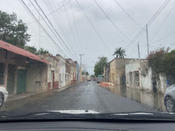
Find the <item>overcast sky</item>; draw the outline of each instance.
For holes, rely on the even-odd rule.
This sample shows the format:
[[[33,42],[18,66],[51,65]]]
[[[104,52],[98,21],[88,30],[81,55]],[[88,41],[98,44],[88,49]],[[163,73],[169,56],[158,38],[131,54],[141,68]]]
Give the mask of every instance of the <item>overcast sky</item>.
[[[37,13],[32,5],[29,0],[23,0],[32,11],[38,20],[56,42],[55,44],[43,30],[43,29],[36,21],[22,4],[19,0],[2,0],[0,6],[0,10],[5,11],[9,13],[15,12],[19,18],[23,20],[27,24],[29,29],[28,32],[31,36],[31,40],[28,44],[36,47],[37,48],[41,47],[48,50],[54,55],[58,53],[71,58],[79,62],[79,54],[85,54],[83,57],[83,63],[88,71],[93,74],[93,68],[95,63],[100,56],[107,56],[109,61],[114,57],[113,54],[115,48],[122,47],[126,50],[127,57],[132,58],[138,58],[137,42],[139,42],[140,46],[141,58],[145,58],[147,54],[146,43],[146,39],[145,32],[142,33],[133,40],[138,33],[145,25],[158,9],[164,2],[164,0],[96,0],[99,5],[98,7],[94,0],[77,0],[81,6],[77,5],[76,0],[37,0],[39,4],[55,28],[57,32],[61,35],[67,45],[65,46],[61,43],[49,29],[43,20],[41,16]],[[170,1],[166,7],[151,25],[148,26],[149,32],[149,36],[150,50],[152,51],[161,47],[168,47],[175,48],[175,8],[175,0],[165,0]],[[39,10],[34,1],[35,0],[31,0],[37,9]],[[117,1],[119,5],[116,4]]]

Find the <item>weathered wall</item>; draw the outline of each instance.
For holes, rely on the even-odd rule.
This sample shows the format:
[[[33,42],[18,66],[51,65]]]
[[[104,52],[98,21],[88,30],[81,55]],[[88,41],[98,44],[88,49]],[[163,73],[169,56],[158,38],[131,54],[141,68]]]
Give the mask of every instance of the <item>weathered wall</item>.
[[[130,88],[137,88],[149,91],[153,91],[153,77],[154,77],[152,73],[152,69],[149,67],[148,66],[148,61],[146,60],[142,60],[138,61],[131,62],[128,64],[126,64],[126,86]],[[166,87],[166,76],[163,74],[157,74],[158,78],[157,76],[155,80],[156,82],[156,90],[158,90],[158,91],[163,93],[165,91]],[[133,74],[137,71],[139,72],[139,86],[136,86],[135,82],[134,84],[135,76]]]
[[[128,64],[126,64],[126,86],[129,87],[143,89],[148,90],[146,89],[151,90],[152,90],[152,72],[150,68],[148,68],[147,61],[145,60],[137,60],[133,61]],[[137,79],[135,74],[136,74],[138,71],[139,75]],[[136,81],[137,83],[136,79],[140,80],[139,81],[137,85]]]
[[[59,58],[59,64],[58,62],[59,70],[59,88],[64,87],[66,83],[65,82],[65,77],[66,69],[65,64],[65,60],[61,58]]]
[[[40,56],[46,59],[49,63],[47,73],[47,79],[48,85],[48,89],[58,88],[59,86],[59,61],[56,57],[49,54],[44,54],[46,55]]]
[[[125,84],[125,65],[134,60],[132,59],[123,59],[120,58],[112,60],[109,64],[110,64],[109,67],[110,68],[109,75],[109,81],[116,85],[116,86],[120,86],[119,87],[124,84]]]
[[[166,82],[167,78],[166,78],[165,74],[161,74],[160,72],[159,76],[159,80],[157,80],[157,84],[159,88],[158,89],[159,92],[164,93],[165,93],[165,91],[167,87],[167,83]]]
[[[27,72],[26,85],[26,91],[29,92],[33,93],[37,93],[45,91],[47,91],[47,65],[45,64],[41,64],[34,63],[30,64],[27,68]]]

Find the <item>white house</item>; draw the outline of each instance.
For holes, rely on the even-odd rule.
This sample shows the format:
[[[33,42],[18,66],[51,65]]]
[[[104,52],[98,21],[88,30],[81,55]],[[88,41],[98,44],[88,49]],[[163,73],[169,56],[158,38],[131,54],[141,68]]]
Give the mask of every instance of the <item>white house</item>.
[[[65,86],[65,82],[66,70],[66,64],[65,66],[66,61],[65,60],[61,55],[57,54],[56,56],[59,61],[58,63],[59,71],[59,88],[60,88]]]
[[[150,68],[148,65],[148,61],[146,59],[142,59],[140,60],[138,59],[125,65],[125,69],[126,83],[126,87],[131,88],[136,88],[151,91],[155,89],[163,93],[165,91],[166,87],[166,79],[165,75],[161,74],[158,74],[158,77],[160,78],[155,78],[152,72],[151,66]]]

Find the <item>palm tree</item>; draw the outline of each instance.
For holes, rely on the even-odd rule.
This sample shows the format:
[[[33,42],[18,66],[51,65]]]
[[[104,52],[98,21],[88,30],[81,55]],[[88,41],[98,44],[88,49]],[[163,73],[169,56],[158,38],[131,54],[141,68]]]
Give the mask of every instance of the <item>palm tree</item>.
[[[115,51],[113,55],[117,58],[124,58],[124,56],[126,56],[125,51],[126,50],[121,48],[121,47],[116,49],[115,50]]]

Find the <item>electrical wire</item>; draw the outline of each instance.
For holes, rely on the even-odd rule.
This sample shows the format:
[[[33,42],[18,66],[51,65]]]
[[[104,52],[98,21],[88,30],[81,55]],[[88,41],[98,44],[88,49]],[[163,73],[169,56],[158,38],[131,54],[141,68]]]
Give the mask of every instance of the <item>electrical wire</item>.
[[[132,16],[128,13],[127,12],[117,0],[114,0],[115,4],[124,12],[127,17],[128,15],[128,17],[136,26],[140,27],[140,26]]]
[[[107,46],[102,38],[98,32],[95,27],[86,13],[84,13],[83,9],[80,4],[78,0],[75,0],[75,1],[79,7],[80,9],[83,13],[89,24],[92,28],[96,34],[97,37],[101,40],[104,45],[105,43],[104,47],[107,48]]]
[[[73,50],[73,48],[71,47],[71,45],[68,44],[68,45],[66,44],[66,48],[67,48],[67,50],[69,50],[69,53],[71,51],[72,56],[78,57],[77,53]],[[58,8],[56,7],[57,4],[54,4],[54,7],[52,5],[49,0],[47,1],[48,3],[45,2],[46,6],[48,8],[48,11],[49,9],[55,9],[55,8]],[[58,23],[59,21],[57,21],[57,16],[56,16],[53,19],[55,21],[55,23]],[[61,6],[64,7],[64,5]],[[55,14],[58,15],[58,14]],[[57,25],[58,26],[58,24]],[[62,3],[63,4],[63,3]],[[64,10],[65,11],[65,10]],[[66,18],[66,17],[65,17]],[[59,27],[58,27],[59,28]],[[63,32],[63,31],[62,31]],[[67,43],[67,42],[66,42]],[[68,45],[69,45],[69,46]]]
[[[43,11],[41,7],[36,0],[34,0],[34,1],[41,11],[51,26],[57,35],[65,46],[65,48],[69,51],[71,51],[69,52],[73,55],[74,54],[67,44],[66,43],[62,36],[61,36],[55,28],[51,21],[47,16],[44,11]]]
[[[44,22],[45,22],[48,27],[58,40],[60,43],[61,43],[59,39],[55,33],[47,22],[40,13],[31,0],[29,0],[29,1],[36,11],[40,16]],[[65,50],[60,46],[59,46],[64,53]]]
[[[155,21],[158,16],[160,16],[160,15],[162,12],[167,6],[171,0],[165,0],[163,3],[156,11],[148,21],[147,24],[148,26],[152,25],[154,21]],[[141,29],[135,36],[125,47],[127,47],[133,44],[130,43],[134,43],[134,45],[136,41],[140,35],[142,35],[143,32],[145,32],[145,27],[144,25]]]
[[[66,56],[63,52],[63,51],[57,43],[47,31],[44,27],[40,22],[39,20],[38,22],[38,20],[31,10],[24,1],[25,0],[20,0],[22,4],[23,6],[24,4],[24,6],[31,15],[35,20],[41,27],[45,33],[52,41],[56,46],[56,47],[60,49],[65,56]]]
[[[94,1],[94,2],[99,9],[104,15],[108,21],[112,24],[115,29],[119,32],[128,40],[129,40],[128,36],[124,33],[123,32],[119,27],[119,26],[114,23],[113,21],[107,14],[100,4],[97,4],[99,3],[95,0]]]
[[[155,39],[161,31],[162,31],[163,27],[167,21],[172,12],[172,11],[175,7],[175,3],[173,7],[172,5],[172,7],[169,11],[168,13],[164,18],[160,25],[162,25],[160,27],[162,28],[158,28],[158,29],[154,35],[152,40],[151,41],[155,40]]]

